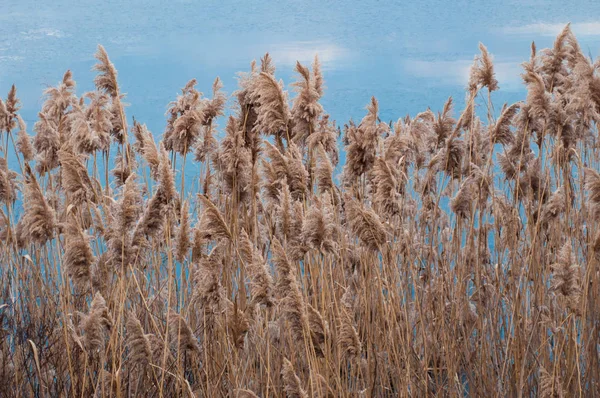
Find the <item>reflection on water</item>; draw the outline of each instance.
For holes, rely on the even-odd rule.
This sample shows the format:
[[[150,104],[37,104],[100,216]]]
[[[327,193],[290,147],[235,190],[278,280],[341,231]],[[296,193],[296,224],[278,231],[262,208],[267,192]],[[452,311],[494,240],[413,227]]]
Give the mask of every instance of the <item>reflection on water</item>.
[[[519,26],[508,26],[503,28],[502,31],[507,34],[511,34],[533,36],[547,36],[554,37],[561,32],[567,22],[567,21],[560,23],[536,23]],[[600,22],[577,22],[575,23],[571,23],[571,29],[577,37],[592,36],[596,36],[600,35]]]
[[[277,65],[285,67],[294,66],[297,60],[304,64],[312,63],[317,53],[324,71],[339,68],[343,68],[350,58],[350,54],[348,50],[338,45],[322,41],[305,41],[303,42],[294,42],[279,44],[274,44],[270,52],[273,59]]]

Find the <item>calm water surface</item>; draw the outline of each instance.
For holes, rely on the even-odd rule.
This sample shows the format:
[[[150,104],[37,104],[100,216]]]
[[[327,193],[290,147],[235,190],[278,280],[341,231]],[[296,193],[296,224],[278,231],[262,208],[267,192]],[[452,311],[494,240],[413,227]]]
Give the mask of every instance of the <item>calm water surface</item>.
[[[198,78],[199,90],[209,93],[213,79],[220,75],[229,94],[236,89],[236,71],[248,70],[250,61],[269,51],[275,59],[278,77],[288,83],[292,82],[294,61],[310,62],[316,52],[323,60],[327,89],[322,105],[338,121],[361,118],[371,94],[379,98],[382,119],[389,120],[431,108],[437,111],[451,94],[462,107],[469,68],[481,40],[494,55],[501,91],[493,96],[496,103],[513,102],[524,97],[519,75],[521,62],[528,58],[530,41],[535,40],[539,48],[550,46],[554,37],[566,22],[571,22],[583,49],[595,57],[600,53],[600,2],[528,1],[424,1],[402,2],[364,0],[359,2],[315,1],[157,1],[66,1],[0,0],[0,92],[4,97],[13,83],[17,85],[23,105],[22,113],[31,128],[41,105],[41,93],[44,88],[57,83],[66,69],[71,69],[78,84],[78,94],[93,88],[91,67],[94,63],[93,54],[98,43],[104,44],[119,72],[119,79],[130,106],[126,113],[145,123],[158,136],[164,131],[166,106],[190,78]]]

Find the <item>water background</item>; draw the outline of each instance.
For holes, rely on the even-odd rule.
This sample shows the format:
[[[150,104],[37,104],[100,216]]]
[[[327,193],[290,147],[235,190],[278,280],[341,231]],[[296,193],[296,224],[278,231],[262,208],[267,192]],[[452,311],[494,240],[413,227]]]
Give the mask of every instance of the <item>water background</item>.
[[[42,103],[42,89],[58,83],[66,70],[71,69],[78,84],[77,95],[93,89],[93,55],[99,42],[104,45],[119,72],[119,80],[128,103],[127,116],[145,123],[158,138],[164,131],[166,107],[190,78],[197,78],[199,90],[209,95],[214,77],[220,76],[229,94],[237,88],[236,72],[248,70],[250,61],[270,51],[278,68],[275,74],[287,84],[293,81],[295,60],[310,64],[316,52],[322,59],[327,88],[322,103],[329,114],[341,124],[351,118],[360,120],[371,95],[380,101],[381,119],[387,121],[425,110],[428,106],[437,112],[449,95],[454,97],[458,108],[462,107],[469,68],[481,40],[494,56],[501,90],[492,96],[498,110],[505,101],[511,103],[524,98],[524,88],[519,79],[520,63],[528,58],[531,40],[535,40],[539,49],[552,45],[554,37],[567,22],[571,22],[583,50],[595,57],[600,53],[600,2],[594,1],[442,1],[438,0],[403,2],[365,0],[358,2],[320,1],[157,1],[68,1],[0,0],[0,94],[5,98],[11,84],[16,84],[23,106],[21,113],[31,131]]]

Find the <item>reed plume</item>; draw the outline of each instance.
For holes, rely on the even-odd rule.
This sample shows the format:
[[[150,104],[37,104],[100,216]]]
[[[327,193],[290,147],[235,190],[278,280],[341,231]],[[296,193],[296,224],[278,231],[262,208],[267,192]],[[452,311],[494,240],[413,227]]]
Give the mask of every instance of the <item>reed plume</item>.
[[[221,141],[221,147],[214,157],[215,162],[222,171],[223,179],[228,193],[238,195],[241,201],[249,194],[251,181],[251,174],[252,166],[251,151],[245,144],[244,132],[239,127],[239,122],[234,117],[230,116],[227,123],[225,138]]]
[[[151,343],[149,337],[144,332],[141,323],[136,317],[134,313],[130,313],[127,319],[126,328],[127,326],[127,346],[130,351],[129,360],[133,366],[142,367],[146,366],[152,359]]]
[[[323,111],[322,106],[318,102],[322,94],[323,79],[321,75],[318,82],[314,72],[312,74],[308,68],[297,62],[295,69],[299,75],[299,80],[292,85],[297,93],[291,111],[291,116],[294,123],[292,131],[292,135],[295,141],[302,143],[315,131],[317,119]],[[318,59],[316,59],[316,65],[318,65]]]
[[[220,78],[218,76],[214,81],[212,87],[212,98],[205,104],[204,113],[205,119],[204,124],[211,124],[213,120],[220,116],[224,115],[224,110],[227,99],[227,96],[222,92],[223,84]]]
[[[194,284],[195,288],[193,301],[198,304],[205,314],[212,315],[221,313],[225,305],[225,292],[220,280],[222,255],[222,248],[218,245],[214,247],[209,255],[201,259],[195,272],[194,277]]]
[[[337,140],[338,131],[335,125],[335,121],[330,121],[329,115],[323,115],[318,121],[315,129],[307,139],[309,150],[314,151],[317,146],[322,146],[330,158],[333,165],[337,165],[339,161],[339,152]]]
[[[271,169],[274,174],[275,186],[278,187],[282,180],[286,179],[292,195],[295,200],[299,200],[304,197],[308,188],[308,173],[302,162],[302,155],[299,149],[295,144],[291,143],[288,147],[284,154],[276,147],[265,140],[265,151],[271,160],[272,167]]]
[[[61,176],[64,189],[69,198],[70,204],[79,205],[88,201],[94,203],[97,201],[94,183],[89,175],[86,167],[77,156],[67,150],[60,150],[58,153],[59,162],[61,167]]]
[[[0,157],[0,202],[4,202],[5,204],[10,205],[16,200],[17,185],[16,180],[18,174],[9,169],[6,159]]]
[[[277,294],[280,300],[280,304],[284,315],[289,324],[289,330],[296,344],[304,345],[306,333],[308,333],[309,327],[306,306],[297,279],[296,270],[292,266],[284,250],[279,241],[275,239],[273,242],[273,261],[278,272],[277,290]]]
[[[41,174],[46,173],[58,167],[58,151],[61,146],[57,123],[41,112],[38,114],[40,120],[34,124],[34,130],[36,134],[33,141],[33,145],[36,152],[36,170]]]
[[[333,205],[329,194],[325,193],[320,200],[318,199],[315,200],[315,205],[309,209],[305,217],[304,223],[302,227],[302,239],[305,244],[312,248],[320,251],[324,253],[329,252],[334,253],[336,248],[337,228],[335,222]]]
[[[26,124],[19,114],[17,117],[19,129],[17,136],[16,146],[19,151],[22,155],[24,160],[28,162],[32,161],[35,155],[34,150],[31,139],[26,130]]]
[[[250,240],[245,230],[242,230],[240,238],[240,252],[245,262],[250,280],[252,302],[265,305],[269,307],[273,305],[273,279],[270,273],[269,267],[258,250]]]
[[[55,210],[49,205],[35,176],[27,164],[25,166],[25,177],[23,193],[23,215],[19,222],[21,232],[19,235],[24,242],[30,242],[42,245],[48,241],[54,238],[57,225]]]
[[[185,201],[181,213],[181,217],[179,226],[177,234],[176,253],[176,259],[182,264],[186,258],[188,253],[191,246],[190,237],[189,208],[189,202]]]
[[[473,92],[486,86],[490,92],[495,91],[499,88],[497,79],[495,77],[494,67],[491,55],[488,52],[486,47],[481,43],[479,43],[480,55],[475,57],[474,63],[471,67],[469,81],[469,91]]]
[[[281,372],[284,383],[284,389],[285,393],[288,398],[308,398],[308,394],[306,392],[303,388],[300,380],[296,374],[294,370],[293,366],[290,361],[286,358],[284,358],[283,367]]]
[[[238,390],[235,390],[235,397],[238,398],[258,398],[258,396],[253,392],[249,390],[240,389],[236,389]]]
[[[160,153],[151,132],[147,128],[145,124],[134,123],[133,131],[137,141],[132,148],[146,161],[150,168],[153,178],[158,179],[158,172],[161,160],[160,159]]]
[[[438,146],[445,142],[446,138],[453,132],[456,121],[452,116],[453,105],[454,105],[452,97],[449,97],[444,106],[442,111],[438,113],[434,123],[434,130],[436,137],[437,135]]]
[[[376,152],[381,136],[388,131],[389,127],[384,123],[378,122],[379,105],[375,97],[371,97],[371,102],[366,106],[367,114],[358,126],[350,126],[346,134],[349,143],[346,149],[347,162],[344,171],[345,178],[349,180],[358,178],[371,168],[375,160]]]
[[[97,51],[95,57],[98,61],[98,63],[94,65],[93,70],[99,72],[97,76],[95,77],[94,82],[97,88],[104,91],[112,97],[117,97],[119,94],[119,87],[117,81],[117,71],[113,63],[111,62],[105,49],[102,45],[98,45]]]
[[[551,288],[568,301],[568,307],[578,312],[578,306],[581,293],[581,277],[580,268],[572,251],[571,244],[567,242],[563,245],[558,254],[557,262],[551,266],[553,279],[552,278]]]
[[[505,106],[496,122],[491,131],[491,140],[494,144],[498,143],[504,145],[511,145],[514,141],[514,136],[510,128],[513,119],[518,111],[520,107],[520,103],[516,103],[507,107]]]
[[[338,343],[339,348],[346,360],[353,360],[359,357],[361,353],[362,347],[358,334],[352,323],[351,316],[347,313],[343,313],[341,316],[339,328]]]
[[[63,260],[67,271],[76,287],[83,291],[89,284],[91,280],[91,267],[96,260],[90,245],[90,236],[84,232],[73,215],[68,215],[67,227],[65,229],[65,251]]]
[[[229,228],[219,209],[215,206],[209,198],[203,195],[198,195],[198,198],[204,206],[204,210],[201,217],[200,226],[201,229],[207,238],[218,238],[231,239],[232,236]]]
[[[205,119],[204,101],[202,99],[202,93],[195,89],[196,79],[191,79],[182,90],[182,95],[178,96],[177,100],[171,103],[168,111],[169,117],[163,141],[166,149],[185,155],[194,148],[197,139]]]
[[[269,67],[267,65],[266,70],[259,73],[253,86],[253,90],[250,94],[250,100],[260,105],[256,108],[257,115],[255,125],[255,131],[274,136],[279,140],[286,137],[289,142],[290,132],[287,127],[291,117],[287,94],[283,89],[283,83],[276,80],[273,74],[268,71]]]
[[[101,350],[104,348],[106,333],[112,326],[113,323],[105,300],[100,293],[96,293],[90,305],[88,314],[83,314],[80,322],[80,326],[83,332],[83,336],[82,341],[87,351],[90,355],[101,354]]]
[[[317,184],[321,193],[330,192],[335,192],[335,185],[333,179],[333,166],[328,155],[323,146],[319,143],[316,149],[317,166],[316,171]]]
[[[373,250],[378,251],[383,247],[387,240],[387,233],[378,216],[373,209],[364,207],[353,198],[346,197],[344,203],[348,223],[351,230],[362,242],[367,247]]]
[[[201,349],[192,331],[182,316],[174,312],[170,312],[168,317],[169,327],[169,336],[171,344],[183,352],[189,351],[199,353]]]
[[[98,48],[95,57],[99,62],[93,66],[93,70],[99,72],[94,80],[97,89],[109,95],[111,99],[110,112],[111,129],[110,133],[119,144],[123,144],[127,134],[127,127],[124,115],[122,99],[124,96],[120,91],[117,79],[118,74],[114,65],[110,60],[106,51],[102,45],[98,45]]]

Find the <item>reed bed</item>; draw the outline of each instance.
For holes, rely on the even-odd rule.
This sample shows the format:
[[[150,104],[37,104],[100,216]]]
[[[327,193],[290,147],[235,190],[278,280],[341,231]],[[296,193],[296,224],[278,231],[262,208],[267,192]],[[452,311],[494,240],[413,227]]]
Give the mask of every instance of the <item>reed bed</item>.
[[[320,64],[296,65],[297,79],[288,93],[268,54],[239,76],[239,89],[228,98],[218,77],[205,97],[190,80],[167,108],[165,130],[158,142],[142,121],[128,119],[116,69],[103,47],[98,48],[94,91],[78,95],[70,71],[57,86],[49,88],[31,135],[19,113],[20,104],[15,87],[0,104],[0,357],[0,396],[5,397],[240,397],[536,396],[547,397],[592,396],[600,394],[600,281],[598,270],[600,243],[600,190],[598,124],[600,117],[600,65],[583,54],[568,25],[550,48],[537,52],[534,44],[521,76],[528,92],[524,101],[494,108],[493,95],[499,88],[491,55],[482,44],[473,64],[464,109],[454,115],[451,97],[437,114],[429,110],[388,123],[380,121],[378,100],[371,98],[362,120],[337,127],[319,102],[325,90]]]

